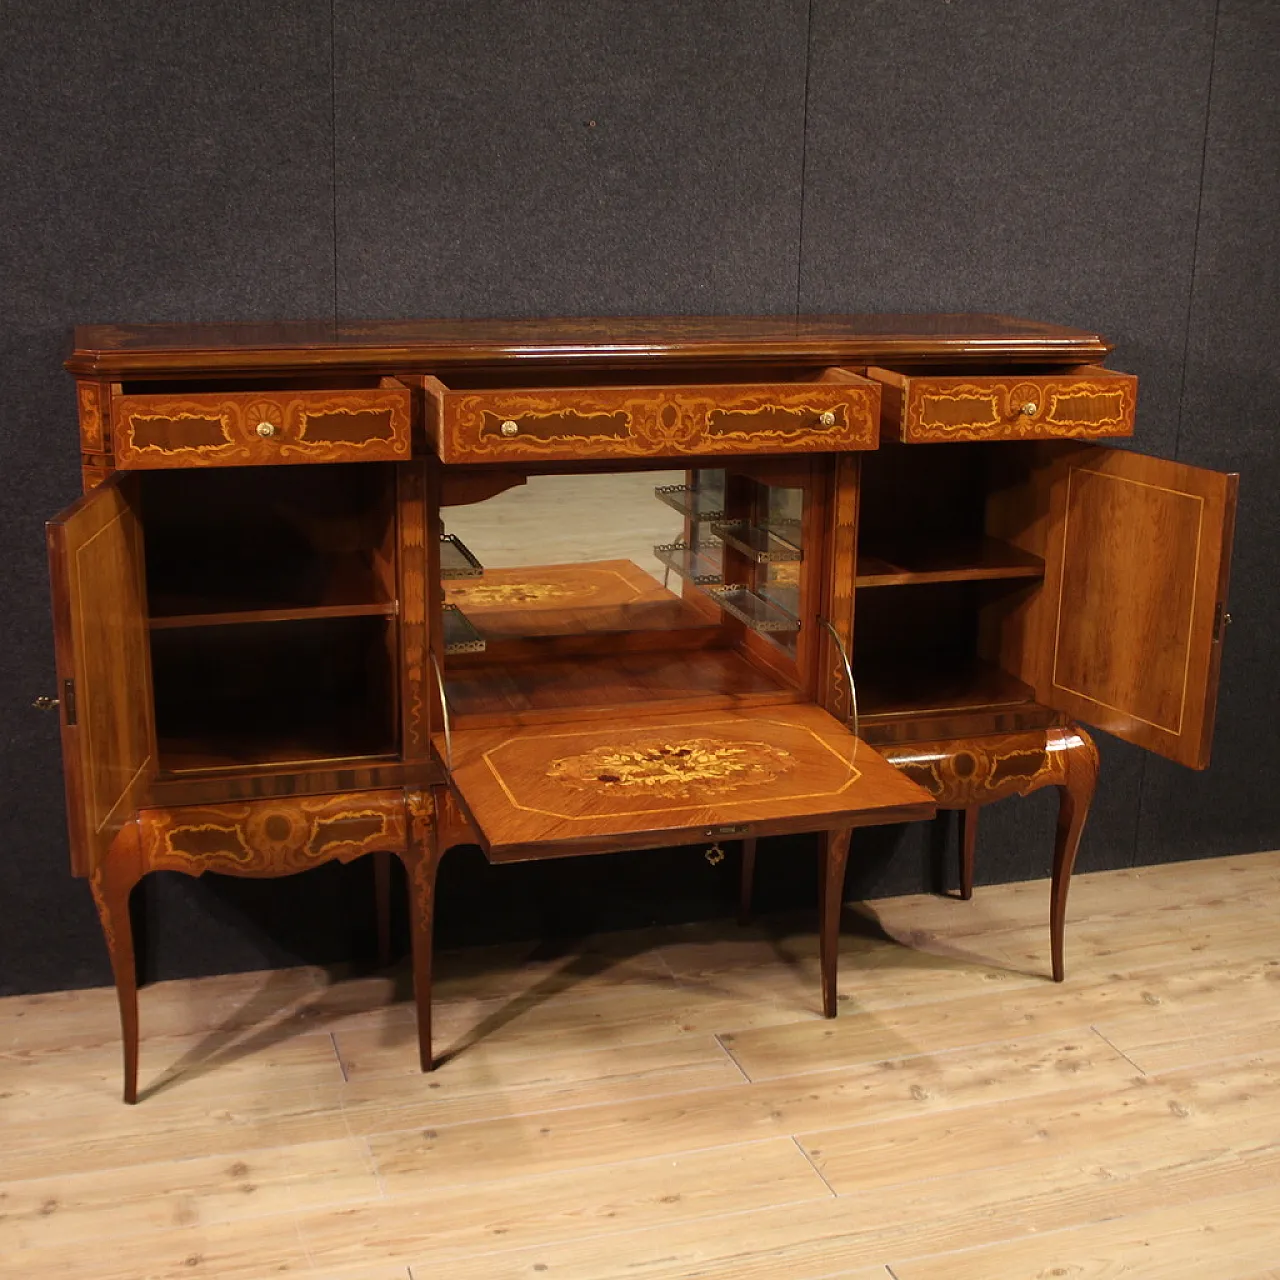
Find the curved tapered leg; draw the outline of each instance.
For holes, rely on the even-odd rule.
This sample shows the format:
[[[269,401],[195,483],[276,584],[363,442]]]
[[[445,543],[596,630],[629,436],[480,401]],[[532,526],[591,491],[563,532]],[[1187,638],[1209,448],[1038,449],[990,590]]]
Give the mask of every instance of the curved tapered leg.
[[[1064,754],[1065,782],[1058,786],[1059,804],[1051,889],[1051,946],[1053,977],[1055,982],[1062,982],[1065,976],[1064,947],[1066,904],[1070,881],[1084,826],[1095,792],[1099,763],[1096,747],[1085,731],[1073,726]]]
[[[425,792],[410,792],[407,798],[410,822],[406,846],[401,855],[408,877],[413,975],[421,1070],[428,1073],[433,1067],[431,1005],[433,932],[436,873],[441,850],[439,834],[434,818],[434,800]]]
[[[138,827],[135,821],[122,829],[91,876],[90,883],[110,958],[121,1018],[124,1081],[123,1098],[128,1105],[137,1103],[139,1039],[136,963],[129,909],[130,894],[143,873]]]
[[[374,887],[378,961],[383,968],[391,964],[391,867],[393,854],[383,851],[373,853]]]
[[[755,837],[750,837],[742,841],[739,922],[743,926],[749,923],[751,914],[757,841]]]
[[[974,805],[961,809],[960,826],[961,830],[960,851],[960,896],[962,900],[971,900],[973,895],[976,840],[980,806]]]
[[[823,1013],[828,1019],[837,1015],[837,972],[840,924],[844,882],[851,837],[850,829],[839,829],[821,833],[819,872],[819,943]]]

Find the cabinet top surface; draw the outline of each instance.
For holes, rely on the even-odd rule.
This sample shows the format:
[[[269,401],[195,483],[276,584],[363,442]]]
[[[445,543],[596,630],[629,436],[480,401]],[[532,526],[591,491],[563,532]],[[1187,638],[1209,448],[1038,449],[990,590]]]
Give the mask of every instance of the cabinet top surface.
[[[1100,359],[1111,347],[1095,332],[996,315],[922,313],[908,314],[751,317],[639,317],[387,320],[335,322],[322,320],[216,324],[97,325],[77,327],[67,368],[74,373],[103,374],[174,370],[295,369],[309,367],[381,368],[488,364],[505,362],[627,364],[678,358],[700,361],[911,359],[963,360],[999,358],[1064,362]]]

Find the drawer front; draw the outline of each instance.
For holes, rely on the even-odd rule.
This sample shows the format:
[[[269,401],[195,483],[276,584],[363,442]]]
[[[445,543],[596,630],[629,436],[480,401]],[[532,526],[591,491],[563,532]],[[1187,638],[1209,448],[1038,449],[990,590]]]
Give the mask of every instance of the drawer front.
[[[887,437],[906,443],[1016,439],[1022,440],[1127,436],[1133,433],[1137,383],[1135,376],[1095,367],[1085,367],[1050,375],[911,376],[876,368],[868,369],[868,377],[882,382],[884,388],[882,430]]]
[[[864,379],[844,374],[841,381],[769,385],[511,390],[478,392],[450,390],[435,379],[426,379],[429,433],[443,461],[472,463],[607,458],[704,456],[721,454],[819,452],[875,448],[878,438],[879,386]]]
[[[173,870],[195,875],[211,872],[252,877],[269,877],[297,873],[333,860],[347,861],[376,851],[399,852],[405,848],[407,828],[404,791],[388,790],[266,800],[141,811],[139,818],[144,856],[150,870]]]
[[[113,399],[111,416],[116,463],[125,469],[400,460],[410,457],[410,391],[395,384],[367,390],[264,392],[119,396]]]

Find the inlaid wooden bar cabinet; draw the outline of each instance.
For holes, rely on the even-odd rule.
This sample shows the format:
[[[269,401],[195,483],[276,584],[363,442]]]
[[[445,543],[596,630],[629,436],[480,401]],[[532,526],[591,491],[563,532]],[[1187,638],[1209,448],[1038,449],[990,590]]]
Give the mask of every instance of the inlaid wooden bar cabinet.
[[[1066,893],[1098,769],[1084,721],[1196,769],[1209,762],[1237,479],[1107,445],[1134,430],[1136,379],[1102,366],[1110,347],[1091,332],[980,314],[801,318],[692,318],[105,326],[78,329],[67,368],[76,377],[85,494],[48,526],[72,868],[90,881],[111,957],[124,1029],[125,1100],[137,1100],[137,992],[128,905],[131,888],[152,869],[269,877],[374,853],[384,938],[390,858],[406,867],[422,1068],[431,1068],[431,945],[437,863],[450,846],[474,842],[495,862],[683,845],[740,849],[745,910],[759,837],[816,832],[823,1011],[835,1014],[838,916],[852,830],[963,810],[962,895],[971,893],[978,807],[1051,784],[1061,792],[1050,910],[1053,977],[1062,980]]]

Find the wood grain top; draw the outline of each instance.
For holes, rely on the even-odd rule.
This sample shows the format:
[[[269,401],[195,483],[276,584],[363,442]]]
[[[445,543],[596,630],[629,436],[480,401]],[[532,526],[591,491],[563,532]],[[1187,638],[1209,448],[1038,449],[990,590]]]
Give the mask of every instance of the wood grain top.
[[[933,800],[828,714],[811,704],[648,716],[628,723],[471,729],[452,734],[452,779],[492,861],[688,843],[715,837],[715,828],[744,825],[759,835],[915,820],[933,816]],[[435,744],[442,755],[450,748],[438,737]]]
[[[1101,358],[1111,347],[1095,332],[996,315],[920,313],[810,316],[443,319],[330,322],[313,320],[226,324],[77,326],[67,369],[80,374],[119,374],[178,370],[270,370],[316,368],[435,368],[515,361],[529,365],[575,362],[621,366],[677,358],[711,362],[745,360],[988,359],[1071,361]]]

